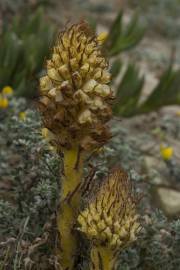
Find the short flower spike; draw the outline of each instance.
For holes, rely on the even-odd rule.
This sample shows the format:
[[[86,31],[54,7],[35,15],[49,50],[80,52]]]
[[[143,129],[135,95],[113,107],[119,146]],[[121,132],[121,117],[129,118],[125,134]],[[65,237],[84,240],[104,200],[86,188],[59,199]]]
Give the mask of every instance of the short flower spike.
[[[83,22],[73,25],[60,34],[52,51],[52,55],[46,64],[47,71],[45,76],[40,79],[40,98],[39,107],[43,117],[44,126],[54,134],[54,139],[50,142],[60,149],[70,149],[75,144],[80,144],[81,148],[87,150],[92,150],[104,144],[109,139],[110,135],[106,122],[111,118],[111,110],[112,92],[109,85],[110,79],[110,75],[107,69],[108,65],[101,51],[97,38],[89,28],[88,24]]]
[[[121,169],[115,169],[110,175],[102,185],[94,198],[91,199],[89,204],[87,208],[81,212],[78,218],[79,225],[79,230],[83,232],[95,245],[108,248],[116,251],[120,250],[136,239],[139,231],[141,227],[139,220],[139,216],[136,209],[138,198],[136,198],[130,181],[126,173]]]

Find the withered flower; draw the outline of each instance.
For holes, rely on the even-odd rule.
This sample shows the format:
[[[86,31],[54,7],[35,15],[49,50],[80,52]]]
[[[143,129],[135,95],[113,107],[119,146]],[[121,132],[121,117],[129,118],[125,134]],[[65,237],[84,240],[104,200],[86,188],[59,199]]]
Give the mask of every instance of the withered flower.
[[[55,45],[52,50],[52,54],[51,59],[47,60],[46,66],[47,70],[46,75],[40,79],[40,96],[39,107],[42,114],[44,125],[50,132],[54,134],[52,137],[51,143],[56,146],[59,150],[64,149],[69,149],[74,145],[79,145],[86,150],[91,150],[100,146],[106,142],[110,136],[109,130],[105,123],[111,118],[111,108],[112,92],[108,84],[110,81],[110,75],[107,70],[108,64],[103,56],[96,36],[91,31],[87,23],[83,22],[71,26],[71,27],[60,34]]]
[[[115,169],[103,183],[99,189],[96,195],[92,195],[92,197],[88,205],[80,214],[78,218],[79,225],[79,230],[83,232],[93,244],[95,246],[103,248],[103,247],[116,252],[120,250],[128,245],[132,242],[136,240],[139,231],[141,227],[139,220],[139,216],[136,209],[137,203],[139,199],[135,194],[131,183],[126,173],[121,169]]]

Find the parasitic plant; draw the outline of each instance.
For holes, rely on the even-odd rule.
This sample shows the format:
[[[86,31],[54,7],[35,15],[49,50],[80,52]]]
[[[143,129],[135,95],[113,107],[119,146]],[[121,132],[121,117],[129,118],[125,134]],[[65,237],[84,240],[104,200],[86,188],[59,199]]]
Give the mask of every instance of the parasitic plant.
[[[46,75],[40,79],[40,90],[39,107],[42,117],[44,127],[48,140],[58,153],[63,154],[63,176],[61,181],[60,204],[57,215],[57,225],[60,237],[60,249],[59,253],[61,268],[68,270],[73,269],[74,265],[74,259],[77,248],[77,240],[73,228],[77,218],[81,197],[81,190],[79,187],[81,182],[83,170],[83,165],[85,158],[104,144],[111,136],[108,126],[106,124],[111,117],[111,103],[113,95],[108,83],[110,82],[110,75],[107,69],[108,65],[106,59],[103,57],[98,39],[85,22],[80,22],[61,32],[52,51],[51,57],[46,63]]]
[[[78,229],[85,234],[92,244],[90,255],[91,259],[90,268],[92,270],[106,270],[115,269],[117,260],[118,253],[132,242],[136,240],[138,232],[140,231],[141,226],[139,220],[139,216],[137,213],[136,207],[138,199],[135,195],[131,184],[126,173],[121,169],[114,169],[107,179],[102,184],[96,194],[91,196],[87,207],[79,214],[78,219],[79,226]]]

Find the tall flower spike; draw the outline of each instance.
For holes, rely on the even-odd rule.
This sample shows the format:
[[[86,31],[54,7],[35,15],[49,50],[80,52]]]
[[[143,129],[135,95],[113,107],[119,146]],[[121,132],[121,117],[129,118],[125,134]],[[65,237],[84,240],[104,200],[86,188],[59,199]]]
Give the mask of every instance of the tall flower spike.
[[[79,227],[78,229],[85,234],[92,244],[91,255],[91,269],[99,270],[100,269],[113,269],[116,261],[116,253],[127,246],[132,242],[136,240],[139,231],[141,227],[136,209],[137,199],[135,196],[131,183],[128,179],[127,174],[121,169],[115,169],[102,185],[97,193],[95,197],[91,198],[88,207],[83,210],[78,217]],[[103,268],[99,268],[101,264]]]
[[[58,255],[62,269],[69,270],[73,269],[74,265],[74,260],[77,250],[77,239],[73,229],[77,218],[81,197],[81,190],[78,188],[81,182],[83,167],[84,155],[90,154],[105,143],[110,138],[110,133],[106,123],[111,117],[111,108],[112,92],[108,84],[110,81],[110,75],[107,69],[107,63],[101,52],[97,38],[91,31],[85,21],[71,26],[71,27],[60,34],[52,51],[52,56],[46,63],[46,75],[40,79],[40,93],[39,108],[41,112],[43,121],[45,134],[49,142],[58,153],[62,152],[64,157],[63,160],[64,166],[63,175],[61,181],[60,207],[57,212],[57,225],[60,237],[60,249]]]
[[[108,64],[102,54],[100,48],[97,38],[91,31],[85,21],[72,26],[60,34],[52,51],[51,59],[47,61],[46,65],[47,71],[46,75],[40,79],[40,99],[39,106],[44,122],[44,126],[54,134],[54,139],[50,142],[60,150],[64,149],[69,149],[78,142],[83,149],[90,150],[98,147],[105,143],[110,136],[106,123],[111,118],[111,108],[110,104],[112,99],[112,92],[108,84],[110,81],[110,75],[107,69]]]

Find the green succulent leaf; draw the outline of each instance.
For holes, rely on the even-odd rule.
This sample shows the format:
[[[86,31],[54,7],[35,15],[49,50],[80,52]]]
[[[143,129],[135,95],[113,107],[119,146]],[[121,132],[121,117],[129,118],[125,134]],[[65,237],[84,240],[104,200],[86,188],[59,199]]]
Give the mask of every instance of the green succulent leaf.
[[[112,80],[116,78],[120,72],[122,67],[122,62],[118,59],[116,59],[112,64],[110,70]]]
[[[40,6],[32,15],[28,12],[22,13],[19,17],[19,15],[14,16],[11,25],[9,24],[4,25],[2,30],[0,48],[0,70],[1,74],[0,81],[0,88],[10,84],[15,90],[15,94],[20,95],[20,93],[24,95],[30,96],[34,96],[36,91],[36,87],[34,87],[34,83],[37,79],[38,73],[41,72],[44,60],[48,56],[50,44],[52,39],[55,32],[55,26],[43,17],[45,17],[43,9]],[[23,84],[26,90],[24,92],[22,89]]]
[[[142,92],[144,84],[144,77],[140,77],[138,69],[132,64],[129,64],[122,78],[120,83],[117,88],[116,97],[116,102],[114,106],[114,114],[119,116],[130,117],[134,115],[139,114],[148,113],[159,109],[164,106],[176,104],[180,104],[180,70],[173,70],[172,65],[169,66],[162,75],[157,86],[153,90],[152,92],[142,104],[140,104],[140,99]]]
[[[149,96],[145,102],[141,105],[139,109],[139,113],[146,113],[151,111],[156,110],[163,106],[176,104],[180,104],[180,70],[173,70],[172,65],[170,65],[167,70],[163,73],[158,84]]]
[[[111,48],[116,41],[117,37],[117,36],[121,35],[122,27],[122,21],[123,13],[124,12],[120,11],[117,16],[115,20],[110,29],[108,37],[105,43],[104,44],[105,48],[107,49]]]
[[[131,64],[129,64],[126,69],[125,73],[122,78],[120,83],[117,88],[116,97],[116,102],[113,109],[114,109],[114,114],[117,115],[125,116],[127,117],[132,115],[136,112],[140,96],[141,95],[144,83],[144,77],[140,77],[139,72],[139,71],[135,65]]]
[[[123,18],[123,12],[121,11],[118,15],[110,30],[110,32],[107,40],[104,45],[106,49],[109,56],[113,56],[123,51],[130,49],[136,45],[140,42],[144,35],[145,29],[145,27],[140,25],[139,18],[138,14],[136,12],[135,14],[127,25],[128,26],[124,26],[122,18]]]

